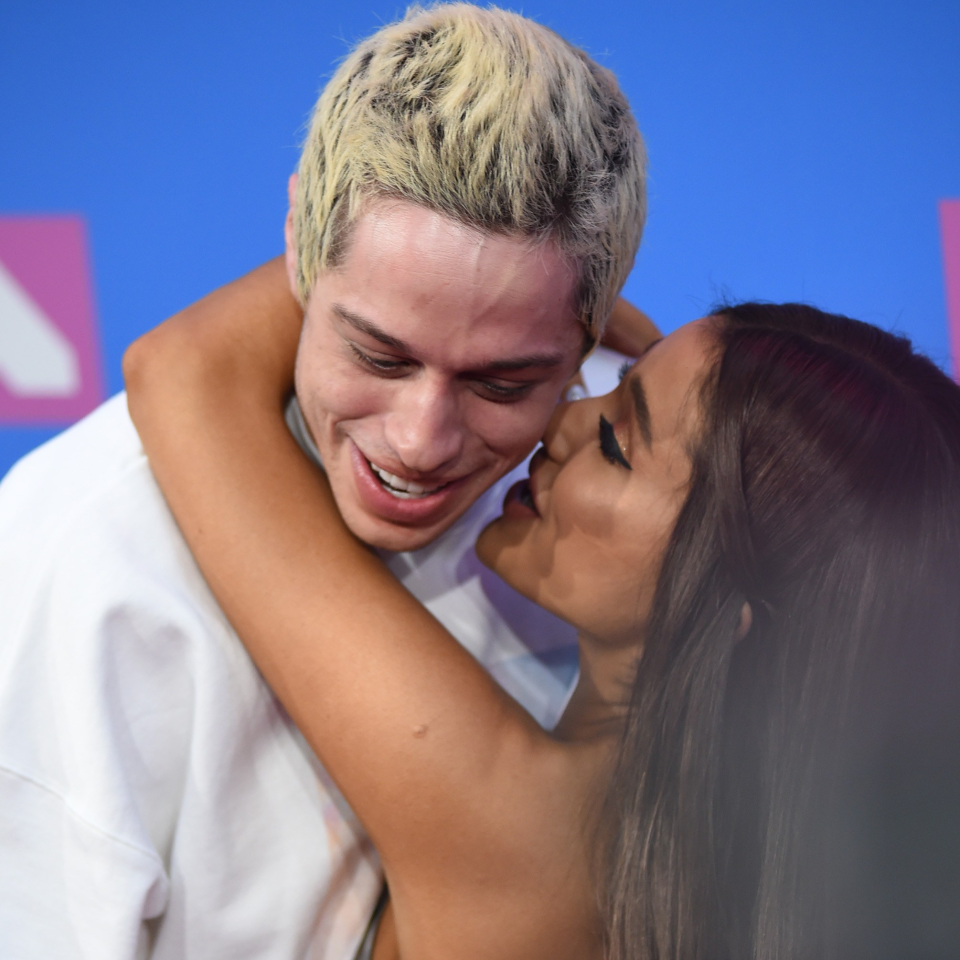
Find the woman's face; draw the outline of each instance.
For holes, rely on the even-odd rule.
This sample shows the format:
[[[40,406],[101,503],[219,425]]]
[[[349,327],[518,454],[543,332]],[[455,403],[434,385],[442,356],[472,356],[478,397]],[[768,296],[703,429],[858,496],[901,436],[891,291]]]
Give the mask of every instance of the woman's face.
[[[700,426],[699,386],[712,358],[711,317],[686,325],[652,346],[623,378],[618,388],[604,397],[559,405],[548,426],[540,449],[531,462],[530,479],[514,486],[505,499],[503,516],[488,526],[476,546],[481,559],[516,589],[592,637],[614,643],[635,643],[648,618],[664,551],[686,493],[691,471],[690,452]]]

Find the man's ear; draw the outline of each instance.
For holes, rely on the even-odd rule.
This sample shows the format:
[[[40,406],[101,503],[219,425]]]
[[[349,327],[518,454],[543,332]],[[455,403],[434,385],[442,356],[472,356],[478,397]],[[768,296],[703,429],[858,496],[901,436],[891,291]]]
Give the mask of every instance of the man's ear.
[[[285,241],[285,263],[289,287],[295,299],[300,302],[297,280],[297,246],[294,230],[293,213],[295,205],[298,180],[298,174],[295,172],[290,175],[288,182],[288,195],[289,205],[284,227]]]

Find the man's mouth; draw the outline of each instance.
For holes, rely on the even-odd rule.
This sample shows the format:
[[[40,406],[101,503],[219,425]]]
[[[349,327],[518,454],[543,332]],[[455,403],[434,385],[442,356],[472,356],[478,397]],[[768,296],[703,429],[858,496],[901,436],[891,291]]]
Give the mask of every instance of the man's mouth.
[[[399,500],[422,499],[446,487],[447,483],[427,485],[403,479],[379,467],[371,461],[367,460],[371,470],[378,479],[383,489]]]

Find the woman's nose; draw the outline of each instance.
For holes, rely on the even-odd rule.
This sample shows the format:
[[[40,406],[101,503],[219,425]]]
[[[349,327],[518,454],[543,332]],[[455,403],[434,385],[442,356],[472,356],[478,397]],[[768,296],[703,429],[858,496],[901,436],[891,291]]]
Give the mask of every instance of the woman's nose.
[[[560,464],[578,451],[584,444],[597,436],[597,422],[600,408],[596,398],[558,404],[547,425],[543,439],[543,445],[550,459]]]

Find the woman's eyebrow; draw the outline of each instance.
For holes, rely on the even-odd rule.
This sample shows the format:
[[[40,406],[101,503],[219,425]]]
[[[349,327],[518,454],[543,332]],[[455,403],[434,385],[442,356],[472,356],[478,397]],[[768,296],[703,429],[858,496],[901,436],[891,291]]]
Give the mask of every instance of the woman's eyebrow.
[[[652,448],[652,439],[651,418],[644,388],[639,373],[629,377],[629,387],[634,407],[637,424],[648,450]],[[662,336],[649,342],[635,362],[647,354],[654,347],[664,341]]]
[[[638,374],[629,378],[629,388],[632,399],[638,427],[648,449],[652,448],[652,435],[650,414],[643,384]]]

